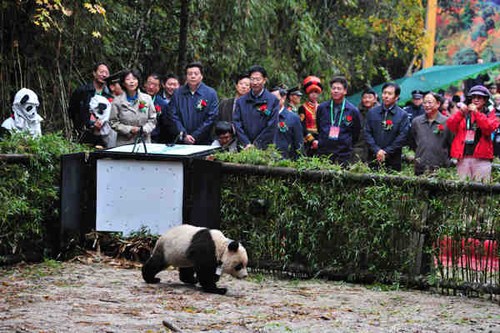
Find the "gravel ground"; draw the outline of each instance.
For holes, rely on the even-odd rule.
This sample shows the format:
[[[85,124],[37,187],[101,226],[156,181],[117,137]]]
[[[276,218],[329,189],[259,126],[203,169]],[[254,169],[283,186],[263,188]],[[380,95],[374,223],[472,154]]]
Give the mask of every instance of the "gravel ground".
[[[294,280],[281,280],[258,274],[251,274],[248,280],[237,280],[224,275],[218,285],[229,287],[228,294],[224,296],[203,293],[198,289],[180,284],[175,270],[160,272],[161,284],[149,285],[143,282],[138,265],[110,259],[98,261],[87,257],[71,262],[59,263],[49,262],[33,265],[20,265],[0,270],[0,332],[171,332],[163,323],[164,319],[183,332],[462,332],[500,332],[500,306],[496,303],[486,299],[445,296],[420,291],[382,291],[357,285],[317,280],[300,281]]]

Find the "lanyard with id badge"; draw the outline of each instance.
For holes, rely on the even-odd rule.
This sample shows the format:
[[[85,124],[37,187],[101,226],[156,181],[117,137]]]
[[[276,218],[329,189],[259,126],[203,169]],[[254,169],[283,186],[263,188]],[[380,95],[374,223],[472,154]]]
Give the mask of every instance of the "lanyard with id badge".
[[[345,107],[345,98],[344,98],[342,103],[340,115],[338,119],[338,123],[335,127],[335,122],[333,108],[333,99],[331,102],[330,108],[330,112],[331,124],[329,132],[329,139],[334,140],[338,140],[340,132],[340,125]]]
[[[465,144],[473,144],[475,139],[475,129],[471,129],[471,118],[470,114],[467,114],[466,119],[466,127]]]

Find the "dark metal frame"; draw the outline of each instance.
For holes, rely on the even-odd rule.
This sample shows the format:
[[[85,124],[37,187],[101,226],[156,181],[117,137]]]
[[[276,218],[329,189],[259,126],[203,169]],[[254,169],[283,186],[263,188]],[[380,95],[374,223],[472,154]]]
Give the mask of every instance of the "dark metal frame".
[[[96,198],[97,160],[106,158],[148,161],[181,161],[184,169],[183,218],[182,223],[187,223],[199,226],[217,229],[220,227],[220,191],[221,163],[210,161],[201,158],[213,152],[197,153],[182,157],[171,155],[147,154],[101,151],[88,154],[82,153],[63,155],[61,159],[61,194],[60,209],[61,213],[59,246],[63,248],[73,239],[82,242],[85,235],[95,229],[96,215]]]

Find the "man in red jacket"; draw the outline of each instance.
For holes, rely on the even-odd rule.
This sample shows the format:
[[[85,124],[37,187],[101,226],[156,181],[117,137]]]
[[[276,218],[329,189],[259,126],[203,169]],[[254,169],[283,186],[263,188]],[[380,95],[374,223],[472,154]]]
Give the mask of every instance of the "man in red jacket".
[[[474,180],[485,182],[490,180],[491,172],[491,164],[493,157],[493,144],[491,135],[499,125],[494,113],[488,110],[487,103],[490,97],[489,89],[482,85],[476,85],[470,89],[467,95],[467,105],[460,103],[459,106],[460,111],[455,113],[447,121],[447,127],[455,134],[450,153],[451,157],[458,160],[457,169],[460,179],[464,180],[468,178]]]

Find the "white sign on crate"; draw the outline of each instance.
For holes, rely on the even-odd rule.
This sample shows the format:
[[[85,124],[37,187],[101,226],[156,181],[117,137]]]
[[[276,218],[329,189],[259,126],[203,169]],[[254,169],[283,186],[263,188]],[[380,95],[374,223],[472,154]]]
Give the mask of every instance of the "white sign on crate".
[[[96,210],[96,231],[105,231],[123,232],[124,235],[128,235],[132,232],[140,230],[143,226],[148,228],[153,234],[161,234],[173,226],[182,224],[184,170],[182,161],[154,161],[111,159],[98,159],[97,163]]]

